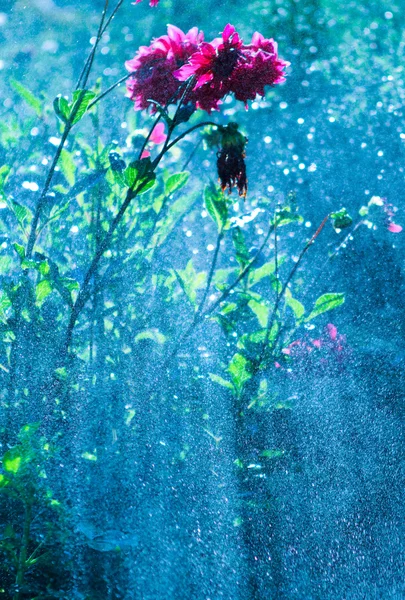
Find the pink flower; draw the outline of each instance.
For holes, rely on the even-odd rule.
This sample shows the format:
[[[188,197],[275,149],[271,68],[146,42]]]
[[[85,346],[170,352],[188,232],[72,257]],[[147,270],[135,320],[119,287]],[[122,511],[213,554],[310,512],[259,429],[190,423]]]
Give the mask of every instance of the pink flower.
[[[144,46],[140,47],[135,57],[125,63],[127,70],[133,74],[127,81],[127,94],[134,102],[135,111],[151,107],[151,112],[156,112],[156,107],[149,100],[153,100],[164,107],[179,100],[179,91],[181,87],[179,80],[174,77],[173,72],[189,58],[197,49],[198,45],[202,42],[203,36],[197,28],[193,28],[186,34],[176,27],[169,24],[167,35],[158,38],[152,42],[150,46]]]
[[[150,0],[149,6],[154,7],[158,5],[159,1],[160,0]],[[136,0],[136,2],[132,2],[133,5],[135,5],[141,2],[143,0]]]
[[[167,138],[167,136],[165,133],[165,127],[164,123],[160,122],[155,127],[149,139],[149,141],[157,145],[165,142]]]
[[[265,87],[284,82],[284,70],[288,63],[278,58],[276,41],[267,39],[257,32],[253,35],[251,44],[245,46],[233,25],[227,24],[221,36],[210,43],[203,42],[203,35],[195,27],[186,34],[176,27],[169,25],[167,34],[153,41],[150,46],[144,46],[140,48],[134,58],[126,63],[126,68],[133,74],[127,83],[128,95],[134,102],[135,110],[150,108],[153,113],[157,111],[151,100],[165,107],[178,101],[185,88],[183,83],[193,77],[192,89],[185,98],[185,102],[209,112],[217,110],[223,98],[229,93],[233,93],[236,99],[246,103],[258,95],[265,96]]]
[[[151,156],[150,152],[147,150],[143,150],[143,151],[140,158],[142,159],[147,158]]]
[[[403,230],[402,226],[399,225],[394,223],[395,222],[390,222],[387,227],[388,231],[392,232],[393,233],[399,233]]]
[[[197,79],[193,90],[196,96],[197,106],[206,110],[216,109],[222,98],[229,93],[234,93],[236,99],[245,102],[255,99],[257,94],[264,96],[265,92],[265,86],[278,84],[285,80],[284,75],[284,70],[288,63],[279,59],[277,55],[277,44],[271,39],[266,39],[258,33],[253,34],[251,45],[243,45],[241,38],[232,25],[228,24],[225,28],[221,38],[209,43],[201,44],[197,52],[191,56],[187,64],[175,71],[174,75],[183,81],[193,76]]]

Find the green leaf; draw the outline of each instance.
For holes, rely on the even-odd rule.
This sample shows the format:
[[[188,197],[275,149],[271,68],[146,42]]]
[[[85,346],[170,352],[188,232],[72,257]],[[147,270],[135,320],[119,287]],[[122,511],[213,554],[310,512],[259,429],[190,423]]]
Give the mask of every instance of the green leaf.
[[[19,82],[13,78],[10,79],[10,84],[16,92],[36,113],[39,118],[42,114],[42,104],[40,100],[34,96],[34,94],[23,85]]]
[[[240,265],[241,269],[244,269],[250,261],[250,257],[248,248],[245,241],[244,236],[240,227],[236,227],[232,229],[232,239],[236,252],[236,259]]]
[[[10,481],[5,475],[0,473],[0,489],[5,488],[10,482]]]
[[[2,460],[4,470],[10,473],[17,474],[20,468],[22,463],[21,447],[17,446],[12,448],[5,453]]]
[[[72,115],[74,111],[77,111],[73,119],[72,123],[73,125],[80,121],[86,112],[89,105],[96,96],[95,92],[87,90],[78,90],[73,93],[73,101],[70,108],[70,115]]]
[[[37,284],[35,289],[36,297],[36,301],[42,304],[42,303],[49,294],[53,291],[52,286],[49,280],[45,279],[44,279]]]
[[[13,200],[12,199],[10,203],[9,201],[9,206],[18,221],[22,229],[24,229],[24,223],[26,220],[31,221],[32,215],[31,211],[26,207]]]
[[[189,178],[190,172],[183,172],[181,173],[176,173],[170,176],[165,183],[165,194],[168,196],[181,189],[187,182]]]
[[[301,302],[292,297],[291,291],[287,288],[285,291],[285,302],[288,307],[292,310],[297,321],[301,320],[305,313],[305,308]]]
[[[6,311],[11,307],[12,303],[5,291],[1,290],[0,291],[0,319],[3,323],[7,323],[6,315]]]
[[[232,381],[239,395],[242,391],[245,384],[251,377],[252,375],[249,370],[249,363],[247,359],[240,353],[236,353],[233,357],[227,369],[231,376]]]
[[[62,173],[71,187],[75,184],[75,178],[76,166],[74,162],[72,153],[63,148],[60,155],[59,164]]]
[[[256,268],[250,272],[249,277],[249,281],[250,287],[259,283],[262,279],[266,277],[274,274],[275,270],[275,262],[273,261],[265,264],[260,267]],[[280,266],[285,261],[285,257],[279,257],[278,266]]]
[[[313,309],[309,316],[304,320],[307,322],[313,319],[319,315],[331,310],[343,304],[345,300],[345,296],[344,293],[326,293],[319,297],[316,301]]]
[[[206,210],[216,224],[220,233],[224,227],[225,229],[228,219],[228,209],[225,195],[212,183],[206,187],[204,193],[204,199]]]
[[[127,186],[137,192],[138,195],[142,195],[151,189],[155,185],[156,179],[156,175],[153,170],[153,166],[149,157],[145,159],[134,161],[126,168],[123,175]]]
[[[269,313],[269,307],[264,304],[264,303],[254,299],[251,299],[248,304],[249,307],[256,316],[258,320],[261,327],[266,327],[268,321]]]
[[[15,250],[19,256],[21,260],[24,260],[25,258],[25,247],[17,243],[14,243],[13,246]]]
[[[164,344],[166,340],[166,336],[164,335],[156,329],[150,329],[143,331],[136,335],[135,337],[135,341],[137,342],[143,340],[151,340],[159,344]]]
[[[292,211],[290,207],[285,207],[276,212],[275,223],[277,228],[294,222],[303,223],[303,217],[296,213]]]
[[[341,230],[351,226],[353,221],[345,208],[343,208],[338,211],[330,214],[332,220],[333,226],[336,230]]]
[[[54,110],[57,116],[62,122],[66,123],[68,120],[70,112],[70,108],[67,99],[60,95],[59,95],[54,99],[53,106]]]
[[[284,455],[284,451],[282,450],[276,449],[272,450],[270,449],[268,450],[263,450],[260,454],[261,457],[265,458],[269,458],[269,459],[282,457]]]
[[[228,389],[234,393],[235,389],[231,382],[226,380],[223,378],[219,376],[212,373],[209,373],[210,380]]]
[[[54,374],[55,372],[56,377],[61,381],[63,381],[67,380],[68,374],[66,367],[62,367],[55,369]]]

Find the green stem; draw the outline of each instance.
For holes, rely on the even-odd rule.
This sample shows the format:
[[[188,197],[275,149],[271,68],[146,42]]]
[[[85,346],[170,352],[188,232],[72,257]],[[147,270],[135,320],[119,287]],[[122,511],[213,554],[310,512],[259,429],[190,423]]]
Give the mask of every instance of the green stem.
[[[314,234],[306,244],[300,254],[297,261],[288,276],[280,292],[277,297],[273,310],[269,316],[267,325],[265,338],[262,344],[262,347],[257,364],[257,368],[259,368],[265,356],[270,337],[271,332],[277,313],[279,305],[285,294],[287,288],[294,276],[304,256],[321,232],[331,216],[328,214],[324,219]]]
[[[25,577],[28,548],[30,537],[30,531],[32,516],[32,503],[27,501],[24,505],[24,521],[22,538],[18,562],[16,581],[17,590],[14,595],[13,600],[20,600],[21,596],[21,587],[23,586]]]

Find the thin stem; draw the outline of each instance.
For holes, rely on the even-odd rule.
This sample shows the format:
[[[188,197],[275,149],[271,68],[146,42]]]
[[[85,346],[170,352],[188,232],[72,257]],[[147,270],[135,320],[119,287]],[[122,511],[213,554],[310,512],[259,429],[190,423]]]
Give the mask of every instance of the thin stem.
[[[161,119],[163,115],[159,114],[155,120],[147,136],[144,141],[139,153],[138,158],[138,160],[141,160],[142,155],[153,132],[155,128]]]
[[[207,125],[215,126],[219,126],[215,123],[210,121],[205,121],[207,122],[202,122],[193,126],[180,135],[176,138],[169,144],[167,145],[166,150],[167,151],[190,133],[195,130],[204,126],[209,126]]]
[[[24,521],[20,552],[19,554],[16,581],[17,590],[14,596],[13,600],[20,600],[21,596],[21,588],[24,583],[26,568],[26,564],[28,548],[30,536],[30,532],[32,516],[32,506],[31,502],[24,502]]]
[[[192,333],[196,327],[222,303],[229,295],[236,286],[248,275],[267,243],[275,226],[271,224],[264,240],[255,256],[245,267],[234,281],[221,295],[215,302],[204,311],[202,310],[197,312],[192,322],[188,328],[180,338],[176,344],[168,358],[164,362],[161,368],[161,372],[164,372],[176,355],[181,346]],[[215,267],[211,270],[213,275]],[[219,244],[216,245],[219,249]]]
[[[200,303],[197,311],[195,316],[199,316],[202,313],[205,303],[207,297],[210,289],[212,280],[215,270],[219,253],[220,247],[221,242],[224,236],[223,228],[222,227],[218,234],[212,262],[211,261],[211,266],[207,277],[207,281],[203,296]]]
[[[283,298],[287,288],[294,276],[304,256],[321,232],[331,216],[328,214],[324,219],[314,234],[306,244],[300,254],[297,261],[291,270],[280,292],[277,297],[273,310],[269,317],[267,325],[265,338],[263,342],[261,351],[258,362],[258,367],[260,366],[265,355],[271,332],[280,303]]]
[[[184,171],[187,167],[191,161],[194,157],[200,146],[203,140],[204,139],[200,138],[194,147],[192,151],[184,164],[182,168],[182,171]]]
[[[59,145],[57,149],[51,165],[43,188],[38,201],[31,225],[27,246],[26,254],[27,258],[31,257],[35,245],[37,229],[45,199],[50,187],[55,171],[59,159],[68,136],[73,126],[73,123],[86,90],[82,90],[65,125]],[[81,85],[84,89],[87,83],[97,47],[104,32],[124,1],[119,1],[106,23],[105,22],[106,12],[108,8],[109,0],[106,0],[101,18],[96,41],[86,63],[83,68],[76,87],[76,91]]]
[[[115,83],[108,88],[97,97],[88,105],[87,110],[89,110],[102,99],[106,96],[117,87],[126,80],[134,74],[130,73],[120,79]]]

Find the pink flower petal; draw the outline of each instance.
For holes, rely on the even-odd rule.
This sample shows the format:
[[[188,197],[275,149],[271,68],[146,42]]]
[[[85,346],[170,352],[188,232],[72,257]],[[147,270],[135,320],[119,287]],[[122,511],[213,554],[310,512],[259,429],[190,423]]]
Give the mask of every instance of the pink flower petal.
[[[329,336],[332,341],[335,341],[337,337],[337,327],[330,323],[328,325],[327,323],[327,328]]]
[[[322,341],[319,339],[315,339],[317,340],[313,340],[312,343],[315,347],[319,349],[322,345]]]
[[[144,150],[141,155],[141,159],[147,158],[151,156],[149,151],[148,150]]]
[[[392,222],[391,221],[388,225],[387,229],[392,233],[399,233],[401,232],[403,228],[399,225]]]
[[[149,139],[149,141],[155,144],[161,144],[165,142],[167,138],[167,136],[164,132],[165,128],[164,122],[163,124],[162,122],[157,124],[152,133]]]

